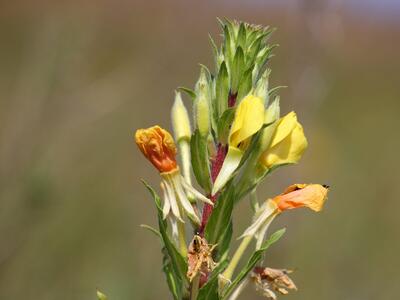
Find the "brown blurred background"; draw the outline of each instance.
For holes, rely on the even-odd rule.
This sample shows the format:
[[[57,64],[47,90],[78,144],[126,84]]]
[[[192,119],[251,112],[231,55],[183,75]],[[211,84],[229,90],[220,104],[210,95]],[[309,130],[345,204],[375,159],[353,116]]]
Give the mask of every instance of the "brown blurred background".
[[[182,85],[192,87],[199,73],[198,62],[212,67],[212,56],[207,34],[218,37],[219,32],[216,17],[227,17],[279,28],[271,40],[280,44],[272,61],[272,84],[290,86],[281,92],[283,113],[295,108],[306,130],[310,146],[299,166],[280,169],[259,190],[260,197],[271,196],[293,182],[319,182],[331,185],[330,198],[323,213],[313,214],[305,210],[288,213],[275,222],[274,228],[287,227],[288,231],[282,241],[270,250],[267,262],[273,267],[295,268],[294,278],[300,290],[285,299],[291,299],[395,299],[399,298],[400,204],[396,190],[399,183],[400,114],[400,5],[394,0],[306,1],[224,1],[71,1],[66,3],[51,1],[1,1],[0,7],[0,300],[40,299],[47,300],[95,299],[96,286],[108,294],[110,299],[170,299],[161,269],[160,243],[154,236],[138,226],[143,223],[155,225],[155,209],[140,181],[142,177],[157,187],[158,175],[137,150],[132,139],[133,130],[157,123],[170,129],[169,111],[175,87]],[[240,234],[250,219],[248,204],[244,201],[236,211],[235,234]],[[258,299],[256,293],[249,289],[243,299]]]

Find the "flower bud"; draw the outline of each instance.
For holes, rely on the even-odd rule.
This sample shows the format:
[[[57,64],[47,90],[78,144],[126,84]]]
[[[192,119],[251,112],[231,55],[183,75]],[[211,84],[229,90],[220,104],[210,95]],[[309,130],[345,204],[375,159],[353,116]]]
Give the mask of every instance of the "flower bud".
[[[175,138],[178,143],[182,139],[190,140],[191,132],[189,117],[186,107],[184,106],[180,92],[176,92],[175,96],[175,100],[171,110],[171,114],[173,129],[175,134]]]
[[[167,131],[158,126],[154,126],[146,129],[140,129],[136,131],[135,138],[136,143],[140,150],[144,155],[161,173],[168,172],[178,169],[176,159],[177,150],[171,134]]]
[[[255,87],[254,94],[256,96],[262,99],[263,100],[265,105],[269,104],[268,103],[268,91],[269,81],[268,79],[271,72],[271,71],[272,70],[269,69],[265,70],[261,77],[258,80]]]
[[[207,99],[204,95],[200,95],[197,99],[195,106],[196,118],[197,126],[202,137],[207,136],[208,136],[210,131],[210,116],[209,103]]]
[[[265,124],[269,124],[269,123],[273,122],[279,118],[280,114],[280,100],[279,96],[278,96],[274,98],[274,99],[271,103],[267,108],[265,112]]]
[[[279,117],[280,114],[279,97],[276,97],[273,102],[269,105],[265,112],[264,121],[265,124],[270,124],[265,128],[264,128],[261,134],[259,142],[258,155],[259,155],[269,148],[271,141],[273,135],[276,127],[276,122],[275,122]]]
[[[199,131],[202,136],[208,136],[210,131],[210,91],[208,83],[207,74],[208,71],[202,66],[200,74],[199,79],[196,84],[196,94],[197,96],[195,100],[194,108],[196,124]]]

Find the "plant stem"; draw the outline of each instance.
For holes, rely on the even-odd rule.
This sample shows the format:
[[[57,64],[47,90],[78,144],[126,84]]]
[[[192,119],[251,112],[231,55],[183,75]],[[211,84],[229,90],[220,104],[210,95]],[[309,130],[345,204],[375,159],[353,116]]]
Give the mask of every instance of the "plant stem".
[[[187,249],[185,231],[185,225],[183,222],[177,221],[178,231],[178,235],[180,251],[182,255],[182,256],[186,257],[187,255]]]
[[[191,284],[191,294],[190,299],[192,300],[196,300],[198,295],[200,279],[200,274],[197,274],[193,279],[192,283]]]
[[[253,237],[254,236],[246,236],[242,241],[232,258],[232,259],[228,266],[224,272],[223,275],[226,279],[230,280],[235,270],[235,269],[243,254],[247,248]]]
[[[214,183],[220,171],[224,161],[227,151],[227,147],[226,145],[218,144],[217,149],[217,153],[215,158],[212,162],[211,167],[211,177],[213,183]],[[203,235],[205,227],[212,212],[213,208],[214,207],[208,204],[205,204],[202,217],[201,226],[199,230],[200,235]],[[217,194],[210,197],[211,201],[215,203],[216,202],[218,197],[218,192]]]

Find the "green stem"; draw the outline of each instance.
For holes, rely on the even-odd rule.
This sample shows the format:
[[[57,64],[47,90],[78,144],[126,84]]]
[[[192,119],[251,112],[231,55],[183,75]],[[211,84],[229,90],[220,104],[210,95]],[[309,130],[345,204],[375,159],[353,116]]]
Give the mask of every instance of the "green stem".
[[[193,279],[192,283],[191,284],[191,294],[190,299],[192,300],[196,300],[198,296],[199,288],[200,278],[200,274],[197,274]]]
[[[185,233],[185,227],[184,223],[183,223],[178,220],[177,222],[178,230],[178,236],[180,252],[181,252],[182,256],[186,257],[187,255],[187,249]]]
[[[234,272],[237,265],[248,246],[251,241],[253,237],[254,236],[246,236],[242,241],[232,258],[232,259],[227,268],[224,272],[223,275],[226,279],[230,280]]]
[[[257,195],[256,190],[256,188],[254,188],[250,193],[250,200],[251,206],[253,210],[253,212],[257,212],[259,209],[259,204]]]

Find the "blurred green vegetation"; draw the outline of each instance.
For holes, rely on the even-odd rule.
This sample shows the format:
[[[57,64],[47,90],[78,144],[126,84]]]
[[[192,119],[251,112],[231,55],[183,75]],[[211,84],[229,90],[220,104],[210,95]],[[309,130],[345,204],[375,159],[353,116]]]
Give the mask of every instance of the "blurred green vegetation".
[[[170,129],[169,114],[174,88],[181,85],[192,87],[200,71],[196,63],[213,64],[207,33],[218,36],[217,16],[224,16],[279,28],[272,40],[280,44],[272,63],[274,85],[289,85],[282,93],[283,112],[296,110],[308,136],[310,146],[300,165],[278,170],[259,191],[260,197],[272,196],[293,182],[319,182],[331,185],[330,198],[324,211],[317,215],[305,211],[289,213],[274,223],[275,228],[287,226],[287,235],[269,251],[268,263],[272,267],[297,269],[293,277],[300,290],[286,299],[391,299],[400,293],[398,269],[400,249],[397,186],[399,179],[400,80],[400,23],[375,14],[367,15],[333,5],[316,5],[314,1],[303,1],[306,5],[278,6],[263,4],[232,4],[227,1],[212,3],[174,1],[167,3],[105,1],[82,3],[67,3],[18,1],[0,4],[0,299],[59,299],[94,299],[97,286],[112,299],[166,299],[167,288],[161,270],[160,244],[153,236],[139,227],[140,223],[155,224],[155,209],[139,179],[144,178],[157,187],[158,175],[136,149],[132,137],[133,130],[157,123]],[[238,222],[234,233],[239,234],[250,220],[248,203],[242,202],[235,213]],[[254,291],[249,290],[245,299],[258,299]]]

